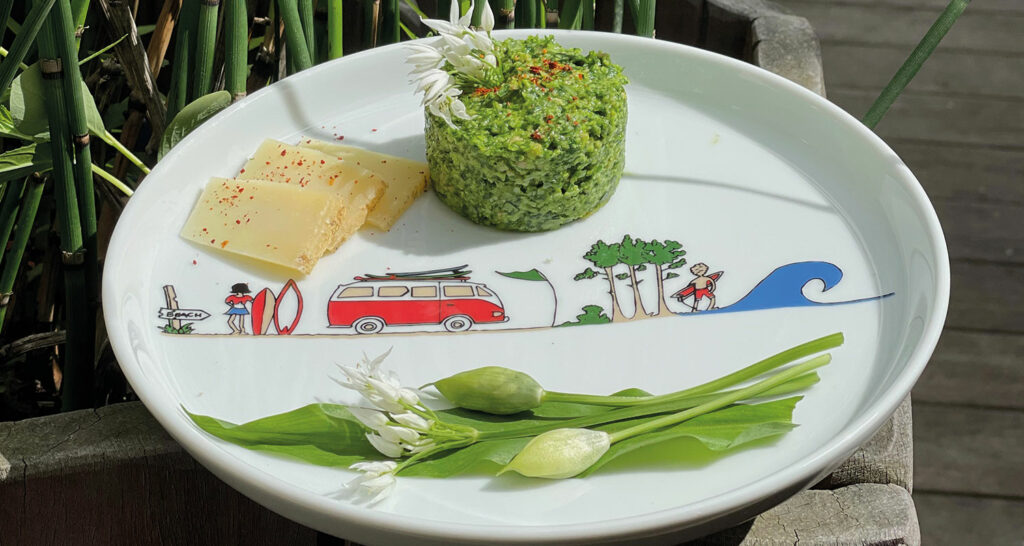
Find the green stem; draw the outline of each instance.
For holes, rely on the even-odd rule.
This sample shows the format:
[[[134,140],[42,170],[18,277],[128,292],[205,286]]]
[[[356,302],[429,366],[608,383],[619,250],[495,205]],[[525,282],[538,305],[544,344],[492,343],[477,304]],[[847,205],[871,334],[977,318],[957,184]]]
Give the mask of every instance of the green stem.
[[[473,11],[471,19],[471,26],[475,27],[479,27],[481,23],[484,10],[487,0],[476,0],[473,5]]]
[[[656,419],[628,428],[609,433],[611,444],[634,436],[669,426],[725,407],[739,401],[757,396],[768,390],[807,372],[828,364],[831,359],[831,355],[825,354],[804,362],[748,387],[721,396],[702,405]]]
[[[304,39],[307,46],[307,50],[311,59],[316,59],[316,46],[315,37],[313,0],[299,0],[298,5],[299,14],[303,31]]]
[[[0,273],[0,299],[11,292],[32,231],[44,186],[41,176],[31,175],[26,182],[27,188],[21,199],[20,214],[11,247],[4,259],[3,269]],[[8,306],[0,304],[0,333],[2,331]],[[6,238],[2,239],[6,242]]]
[[[334,59],[339,58],[343,56],[343,0],[327,0],[327,23],[328,45],[328,59]]]
[[[54,34],[57,30],[51,21],[42,27],[37,38],[49,126],[57,220],[60,233],[65,289],[65,328],[68,336],[65,344],[62,389],[62,411],[93,407],[93,342],[95,333],[90,327],[95,319],[88,303],[85,273],[79,261],[84,250],[75,181],[72,168],[72,151],[71,132],[67,124],[69,117],[63,86],[64,72],[58,57]]]
[[[225,28],[225,88],[232,94],[232,100],[238,100],[246,96],[246,82],[248,70],[248,29],[246,7],[246,0],[226,0]]]
[[[6,57],[0,64],[0,90],[8,89],[13,81],[17,72],[41,29],[54,3],[54,0],[41,0],[34,3],[25,20],[20,31],[15,38],[11,46],[10,51]]]
[[[2,43],[10,16],[14,0],[0,0],[0,43]]]
[[[536,20],[535,24],[536,28],[546,28],[547,22],[547,4],[545,0],[536,0],[537,6],[535,12]]]
[[[9,55],[9,51],[1,46],[0,48],[0,56],[5,58]],[[18,62],[18,68],[23,71],[29,68],[24,62]]]
[[[192,83],[189,101],[193,101],[209,93],[211,89],[212,75],[216,43],[217,23],[219,4],[219,0],[201,0],[199,8],[195,51],[194,70],[195,78]]]
[[[108,131],[105,131],[105,135],[101,135],[101,139],[120,153],[145,174],[149,174],[150,170],[142,161],[129,150],[123,146],[121,142]]]
[[[188,75],[197,19],[198,0],[182,0],[179,16],[175,31],[175,43],[170,86],[167,97],[167,106],[166,119],[168,125],[187,102],[187,92],[189,79]]]
[[[287,58],[296,72],[304,70],[312,66],[311,58],[307,47],[296,0],[277,0],[280,15],[284,22],[284,27],[287,50]]]
[[[633,7],[633,19],[635,23],[636,33],[639,36],[653,38],[654,34],[656,6],[656,0],[631,0],[631,7]]]
[[[898,97],[914,77],[922,66],[966,8],[971,0],[952,0],[930,28],[869,109],[863,118],[864,125],[871,129],[875,128]]]
[[[97,225],[97,216],[88,124],[83,91],[83,82],[77,57],[77,48],[72,10],[70,0],[58,0],[49,14],[57,53],[62,63],[64,75],[63,86],[67,102],[71,135],[73,140],[75,160],[73,166],[85,253],[85,265],[87,294],[82,295],[88,298],[90,306],[99,306],[99,279]]]
[[[8,241],[14,226],[16,217],[20,204],[24,183],[22,179],[16,179],[6,184],[3,188],[3,196],[0,202],[0,257]]]
[[[400,21],[399,0],[383,0],[381,6],[382,28],[379,42],[382,44],[396,43],[401,40],[400,29]]]
[[[92,166],[93,173],[108,182],[127,196],[133,196],[133,190],[120,180],[110,173],[95,165]]]
[[[799,345],[778,353],[737,371],[703,384],[676,392],[653,396],[641,397],[607,396],[545,391],[543,401],[584,403],[593,405],[632,406],[669,401],[709,393],[713,393],[756,377],[799,359],[840,346],[844,341],[843,333],[835,333]]]
[[[86,19],[88,14],[90,4],[90,0],[72,0],[71,4],[72,22],[76,35],[79,28],[85,28]],[[77,36],[75,38],[76,50],[77,52],[80,45],[81,37]]]
[[[582,0],[563,0],[561,6],[559,13],[559,23],[558,25],[560,29],[566,29],[579,30],[582,26]]]
[[[612,32],[617,33],[622,33],[624,14],[624,0],[614,0]]]
[[[585,0],[582,9],[582,30],[594,30],[595,26],[595,5],[593,0]]]
[[[515,28],[532,28],[536,27],[538,0],[518,0],[515,5],[514,24]]]

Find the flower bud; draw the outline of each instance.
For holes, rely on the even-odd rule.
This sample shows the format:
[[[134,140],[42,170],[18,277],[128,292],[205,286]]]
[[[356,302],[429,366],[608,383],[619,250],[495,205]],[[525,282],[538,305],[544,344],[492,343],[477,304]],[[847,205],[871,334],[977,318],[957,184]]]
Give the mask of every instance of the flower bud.
[[[488,366],[459,373],[447,378],[437,381],[433,384],[450,402],[459,407],[500,415],[512,414],[532,409],[541,403],[545,390],[532,378],[527,374],[506,368],[495,366]]]
[[[596,462],[610,448],[610,437],[606,432],[577,428],[551,430],[534,437],[498,474],[514,471],[526,476],[553,479],[562,479],[572,477],[584,471]]]

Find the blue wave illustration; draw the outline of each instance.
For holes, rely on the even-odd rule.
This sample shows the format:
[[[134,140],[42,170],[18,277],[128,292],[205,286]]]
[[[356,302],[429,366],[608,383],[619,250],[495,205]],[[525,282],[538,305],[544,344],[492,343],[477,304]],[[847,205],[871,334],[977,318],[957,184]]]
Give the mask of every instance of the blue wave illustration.
[[[803,289],[811,280],[821,280],[824,284],[822,292],[828,291],[842,280],[843,273],[840,268],[829,262],[811,261],[788,264],[777,268],[756,285],[753,289],[736,303],[713,310],[690,313],[681,313],[681,315],[736,312],[781,308],[848,304],[881,299],[892,295],[892,293],[871,297],[839,302],[816,302],[803,295]]]

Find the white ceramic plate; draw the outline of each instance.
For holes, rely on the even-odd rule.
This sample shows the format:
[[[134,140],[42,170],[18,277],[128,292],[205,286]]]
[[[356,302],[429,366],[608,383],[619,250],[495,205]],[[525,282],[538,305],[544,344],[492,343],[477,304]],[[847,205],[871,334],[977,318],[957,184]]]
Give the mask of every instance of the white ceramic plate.
[[[390,233],[363,231],[296,284],[305,305],[292,335],[228,336],[224,299],[235,282],[279,292],[288,279],[186,243],[176,235],[210,176],[232,176],[265,137],[294,142],[302,133],[417,159],[424,158],[423,115],[407,78],[402,47],[384,47],[318,66],[254,94],[207,122],[173,150],[145,181],[124,212],[107,255],[103,304],[111,340],[124,372],[153,415],[196,458],[229,484],[267,507],[316,529],[370,544],[408,540],[509,542],[623,540],[671,535],[674,541],[738,521],[815,482],[870,437],[911,389],[935,345],[948,303],[948,259],[939,225],[924,192],[903,163],[882,141],[837,107],[790,82],[741,62],[676,44],[609,34],[553,32],[564,45],[608,51],[630,78],[626,174],[610,203],[588,219],[545,234],[512,234],[476,226],[453,214],[430,193],[420,198]],[[442,480],[402,478],[392,498],[372,509],[331,498],[353,474],[346,470],[312,466],[229,445],[205,434],[193,425],[181,408],[239,423],[322,400],[355,404],[357,397],[326,380],[334,365],[395,348],[387,363],[410,386],[490,363],[526,370],[549,389],[602,393],[630,386],[657,392],[680,389],[726,373],[785,348],[836,331],[844,331],[847,341],[794,412],[798,428],[776,441],[720,457],[690,453],[685,462],[612,467],[585,479],[552,482],[473,476]],[[362,274],[436,269],[469,264],[471,280],[497,295],[508,321],[486,324],[477,316],[469,333],[451,336],[439,325],[386,326],[382,335],[356,335],[351,328],[331,327],[327,304],[337,288]],[[591,265],[582,257],[596,241],[616,242],[625,236],[682,242],[689,263],[663,286],[670,314],[656,319],[568,328],[549,328],[574,319],[586,304],[611,309],[610,285],[603,278],[575,281],[574,276]],[[721,312],[687,313],[689,306],[670,297],[692,279],[687,269],[700,261],[724,273],[714,293]],[[161,333],[166,284],[175,287],[178,307],[209,312],[189,336]],[[660,309],[652,267],[640,272],[639,297],[649,313]],[[623,316],[635,313],[633,292],[625,280],[615,284]],[[516,280],[496,272],[539,270],[551,283]],[[277,312],[285,326],[298,312],[291,292]]]

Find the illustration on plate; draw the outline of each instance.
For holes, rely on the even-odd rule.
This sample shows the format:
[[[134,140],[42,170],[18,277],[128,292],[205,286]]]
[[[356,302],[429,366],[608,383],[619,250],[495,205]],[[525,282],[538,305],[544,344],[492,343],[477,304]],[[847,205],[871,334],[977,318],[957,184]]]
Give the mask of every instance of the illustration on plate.
[[[326,335],[448,333],[490,330],[526,330],[612,323],[673,316],[691,316],[794,307],[847,304],[880,299],[892,294],[835,302],[817,302],[804,295],[803,290],[810,281],[820,280],[825,292],[839,283],[844,272],[831,262],[813,261],[791,263],[775,268],[742,297],[727,305],[719,305],[723,270],[713,272],[705,261],[689,266],[690,277],[683,277],[675,271],[687,265],[686,249],[676,240],[645,240],[626,233],[619,242],[595,241],[580,257],[587,266],[581,273],[553,279],[537,268],[517,271],[497,271],[472,278],[469,264],[421,271],[363,273],[350,281],[321,286],[312,311],[327,320],[307,322],[300,335]],[[194,331],[193,322],[210,317],[203,309],[179,309],[173,285],[164,286],[166,307],[159,309],[158,318],[169,321],[160,330],[169,334],[232,335],[289,335],[297,332],[304,309],[303,296],[295,279],[289,279],[277,294],[269,287],[260,288],[253,297],[248,282],[233,283],[224,302],[230,333]],[[573,320],[559,321],[559,291],[579,312]],[[511,281],[548,285],[540,291]],[[604,283],[583,283],[598,278]],[[653,280],[655,285],[640,286]]]

